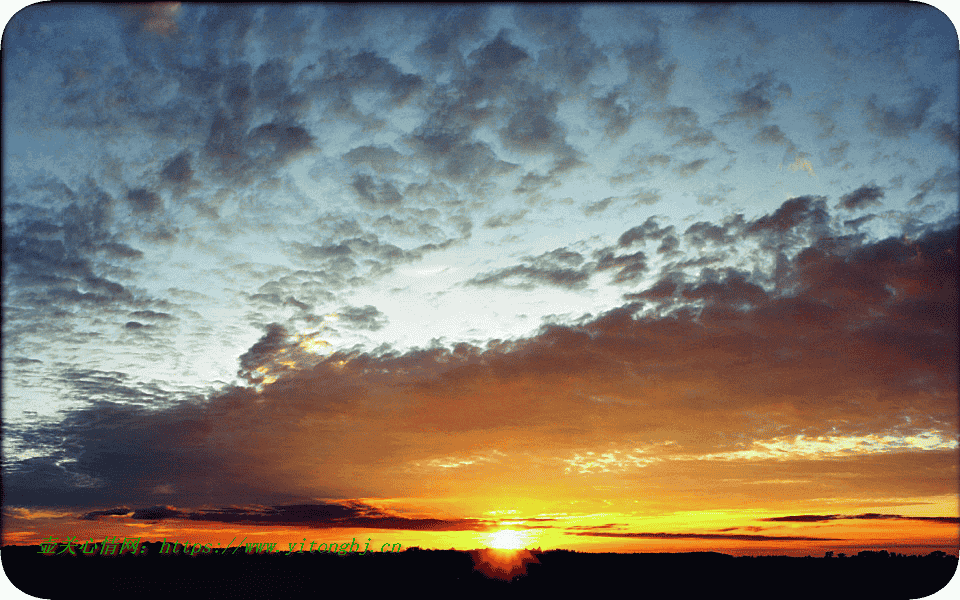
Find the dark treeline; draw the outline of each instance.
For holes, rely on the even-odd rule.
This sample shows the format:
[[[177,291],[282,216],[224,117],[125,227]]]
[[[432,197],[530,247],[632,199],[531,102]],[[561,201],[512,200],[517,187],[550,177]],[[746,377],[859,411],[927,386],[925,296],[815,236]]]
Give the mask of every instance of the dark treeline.
[[[349,597],[367,597],[368,593],[402,594],[429,591],[444,593],[487,591],[522,595],[552,593],[558,596],[620,590],[628,597],[716,597],[730,593],[735,598],[833,598],[906,599],[926,597],[944,587],[957,571],[958,558],[937,551],[924,556],[906,556],[885,551],[865,551],[852,556],[798,557],[773,556],[739,557],[713,552],[651,554],[582,553],[562,550],[522,552],[524,565],[509,572],[487,562],[484,551],[427,550],[412,548],[402,552],[336,555],[328,553],[220,554],[161,554],[161,542],[142,544],[147,553],[104,556],[43,555],[39,546],[4,546],[0,555],[5,573],[18,588],[35,597],[51,599],[73,597],[85,590],[103,594],[126,592],[137,598],[262,597],[279,593],[323,595],[338,589]]]

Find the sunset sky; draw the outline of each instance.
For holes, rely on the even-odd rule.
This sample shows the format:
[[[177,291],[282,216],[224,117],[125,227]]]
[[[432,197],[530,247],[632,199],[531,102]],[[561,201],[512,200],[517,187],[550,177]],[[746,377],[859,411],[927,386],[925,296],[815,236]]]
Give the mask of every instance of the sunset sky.
[[[48,538],[138,537],[207,543],[349,541],[460,549],[507,546],[626,552],[685,551],[800,555],[880,549],[921,554],[958,550],[957,258],[958,37],[949,17],[925,4],[867,5],[185,5],[33,5],[15,15],[3,33],[3,544],[34,544]]]

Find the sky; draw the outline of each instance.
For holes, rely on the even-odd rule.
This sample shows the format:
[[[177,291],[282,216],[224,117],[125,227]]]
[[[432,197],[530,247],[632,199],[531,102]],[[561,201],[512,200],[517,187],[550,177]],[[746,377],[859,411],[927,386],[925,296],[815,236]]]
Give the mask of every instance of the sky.
[[[921,554],[958,549],[957,259],[958,203],[958,37],[948,16],[927,4],[695,5],[199,5],[33,4],[12,17],[3,34],[3,544],[34,544],[46,539],[122,537],[207,543],[372,540],[428,548],[531,547],[623,552],[698,551],[799,555],[879,549]]]

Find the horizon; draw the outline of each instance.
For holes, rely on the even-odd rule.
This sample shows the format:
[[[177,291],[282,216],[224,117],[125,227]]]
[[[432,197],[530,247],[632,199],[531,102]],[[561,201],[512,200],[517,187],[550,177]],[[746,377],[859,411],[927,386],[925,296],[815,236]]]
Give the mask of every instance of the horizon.
[[[958,40],[955,26],[939,9],[924,4],[332,5],[154,5],[31,5],[14,15],[3,34],[3,545],[38,545],[46,538],[182,538],[202,544],[359,538],[432,549],[537,547],[589,552],[815,556],[875,549],[914,555],[960,550],[960,411],[958,407]]]
[[[851,553],[829,550],[822,555],[806,554],[752,554],[740,552],[731,553],[713,550],[653,551],[578,550],[566,548],[542,548],[538,547],[504,548],[493,546],[466,548],[425,548],[417,546],[404,547],[398,550],[380,550],[370,549],[354,551],[322,550],[317,547],[313,549],[282,549],[280,543],[266,544],[249,542],[245,544],[232,547],[210,547],[211,552],[191,553],[195,544],[172,540],[162,539],[158,540],[141,540],[140,545],[170,544],[170,549],[159,554],[195,557],[218,554],[239,556],[256,555],[260,556],[267,555],[287,556],[297,554],[328,554],[340,556],[352,555],[397,554],[408,551],[425,552],[495,553],[511,558],[523,553],[539,553],[560,552],[584,554],[657,555],[711,554],[733,557],[754,557],[825,558],[874,558],[885,553],[889,558],[922,558],[937,557],[939,552],[946,558],[958,559],[958,554],[925,548],[913,553],[894,551],[878,547],[860,548],[857,552]],[[95,552],[83,553],[78,544],[76,556],[114,557],[133,552],[120,553],[118,539],[118,552],[103,555],[96,540],[90,540],[97,543]],[[44,544],[6,544],[0,548],[43,548]],[[50,556],[69,554],[56,549]],[[352,542],[361,543],[353,537]]]

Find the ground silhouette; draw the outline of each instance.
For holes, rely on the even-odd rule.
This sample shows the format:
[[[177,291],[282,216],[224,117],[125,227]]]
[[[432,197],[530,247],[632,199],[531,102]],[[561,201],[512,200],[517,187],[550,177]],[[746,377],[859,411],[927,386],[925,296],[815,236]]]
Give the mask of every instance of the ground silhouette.
[[[52,599],[73,597],[87,589],[98,594],[127,593],[136,598],[173,597],[261,597],[271,594],[325,594],[335,592],[357,594],[437,591],[444,594],[483,591],[498,592],[509,596],[554,593],[563,598],[582,593],[625,592],[627,597],[715,597],[726,592],[738,598],[859,598],[902,600],[925,597],[945,587],[957,569],[957,558],[939,551],[923,556],[905,556],[885,551],[865,551],[852,556],[796,557],[775,556],[737,557],[715,552],[618,554],[565,551],[526,551],[518,568],[490,568],[487,551],[423,550],[414,547],[397,553],[339,554],[321,553],[260,553],[198,554],[162,552],[162,543],[143,543],[140,554],[126,553],[116,556],[59,554],[51,556],[41,554],[41,546],[3,546],[0,557],[6,575],[19,589],[35,597]]]

